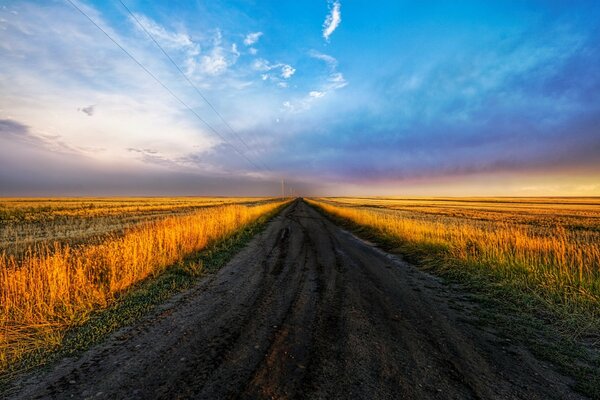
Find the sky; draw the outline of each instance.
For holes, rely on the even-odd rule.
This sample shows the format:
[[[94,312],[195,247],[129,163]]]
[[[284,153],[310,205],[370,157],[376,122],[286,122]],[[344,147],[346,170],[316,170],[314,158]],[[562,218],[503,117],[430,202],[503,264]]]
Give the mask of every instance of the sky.
[[[275,1],[241,0],[172,2],[129,0],[92,1],[68,0],[0,1],[0,196],[225,195],[278,195],[282,180],[299,195],[496,196],[600,196],[600,1],[385,1],[343,0]]]

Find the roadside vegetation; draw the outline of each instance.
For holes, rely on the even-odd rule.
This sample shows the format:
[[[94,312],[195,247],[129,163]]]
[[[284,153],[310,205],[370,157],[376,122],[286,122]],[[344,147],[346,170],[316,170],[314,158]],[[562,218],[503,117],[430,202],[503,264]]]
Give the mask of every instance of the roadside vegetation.
[[[359,234],[402,256],[409,261],[468,287],[474,293],[473,297],[485,304],[483,320],[495,327],[501,327],[507,336],[514,336],[528,344],[535,353],[556,362],[563,371],[577,377],[579,390],[595,398],[600,398],[600,198],[473,198],[451,199],[363,198],[318,198],[307,201]]]
[[[0,252],[0,374],[42,349],[59,347],[68,328],[84,325],[95,311],[112,307],[119,299],[127,298],[131,288],[150,277],[157,278],[170,269],[181,270],[185,275],[196,276],[204,270],[201,251],[214,249],[221,243],[235,244],[231,238],[280,208],[285,202],[272,199],[241,199],[195,200],[135,199],[139,204],[127,204],[127,200],[118,200],[123,204],[88,207],[89,201],[78,201],[75,206],[57,201],[53,207],[40,211],[44,216],[37,215],[35,208],[18,211],[5,209],[3,228],[19,231],[19,224],[36,219],[40,232],[65,212],[71,217],[87,221],[82,224],[94,227],[102,226],[105,217],[140,220],[126,227],[116,224],[94,231],[100,234],[85,236],[85,240],[73,240],[57,235],[61,239],[52,240],[52,235],[33,239],[25,251],[14,251],[12,241]],[[149,220],[141,217],[144,212],[159,210],[161,216]],[[170,200],[174,206],[173,210],[168,209]],[[87,212],[88,208],[94,210],[91,217]]]

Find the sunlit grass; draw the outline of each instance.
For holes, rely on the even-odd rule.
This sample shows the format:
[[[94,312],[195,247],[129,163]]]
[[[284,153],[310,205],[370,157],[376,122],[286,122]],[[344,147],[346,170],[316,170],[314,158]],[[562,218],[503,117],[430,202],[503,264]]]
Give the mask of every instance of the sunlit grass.
[[[19,256],[32,246],[60,241],[75,245],[101,242],[106,234],[121,234],[127,229],[140,223],[152,221],[175,215],[189,214],[201,208],[229,204],[256,204],[269,200],[264,198],[179,197],[169,198],[64,198],[56,199],[6,198],[0,199],[0,252],[4,250],[7,254]]]
[[[331,214],[372,230],[382,237],[400,245],[404,244],[420,252],[421,256],[433,258],[442,269],[469,269],[500,278],[503,283],[535,295],[548,305],[579,319],[581,324],[599,325],[600,315],[600,199],[384,199],[378,198],[370,199],[335,198],[331,199],[316,199],[311,202]]]
[[[3,253],[0,257],[0,370],[5,369],[10,362],[31,351],[42,341],[46,344],[60,341],[65,327],[83,322],[91,311],[110,305],[119,294],[134,284],[150,276],[156,276],[170,266],[218,241],[223,239],[281,205],[279,201],[264,201],[257,204],[240,205],[236,204],[199,208],[191,213],[173,216],[138,224],[121,233],[104,236],[102,241],[85,244],[72,245],[66,242],[42,243],[29,247],[27,251],[18,256]],[[194,268],[196,273],[201,269],[200,265]],[[86,214],[80,208],[79,213]]]

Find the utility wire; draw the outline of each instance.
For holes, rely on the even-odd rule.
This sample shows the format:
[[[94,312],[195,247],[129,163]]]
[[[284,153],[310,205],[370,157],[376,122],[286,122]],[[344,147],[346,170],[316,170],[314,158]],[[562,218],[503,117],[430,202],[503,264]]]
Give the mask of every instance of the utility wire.
[[[141,68],[159,84],[173,97],[196,116],[199,120],[215,134],[219,137],[236,152],[253,166],[258,169],[264,169],[255,163],[226,139],[223,135],[216,130],[194,110],[178,96],[149,70],[130,53],[114,39],[100,26],[86,13],[71,0],[66,0],[83,15],[118,47],[126,54]]]
[[[187,75],[164,49],[129,8],[122,0],[119,0],[120,3],[139,26],[154,43],[168,59],[189,84],[206,103],[235,137],[249,150],[251,150],[247,143],[244,140],[230,125],[208,99],[204,95],[200,90],[191,80]],[[272,170],[262,162],[258,161],[268,170]]]

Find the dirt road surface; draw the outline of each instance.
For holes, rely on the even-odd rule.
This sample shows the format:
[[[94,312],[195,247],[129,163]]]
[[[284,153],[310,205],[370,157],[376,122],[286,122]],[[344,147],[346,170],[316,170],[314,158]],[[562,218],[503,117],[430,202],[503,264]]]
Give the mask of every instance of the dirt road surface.
[[[176,399],[282,398],[331,399],[576,399],[581,397],[569,389],[571,381],[553,371],[551,366],[534,358],[522,346],[498,337],[488,329],[475,326],[471,306],[457,290],[444,285],[437,279],[360,240],[336,226],[299,199],[281,213],[230,262],[216,274],[206,278],[193,289],[174,298],[140,323],[117,332],[102,344],[91,349],[80,357],[61,361],[50,370],[23,379],[13,398]]]

